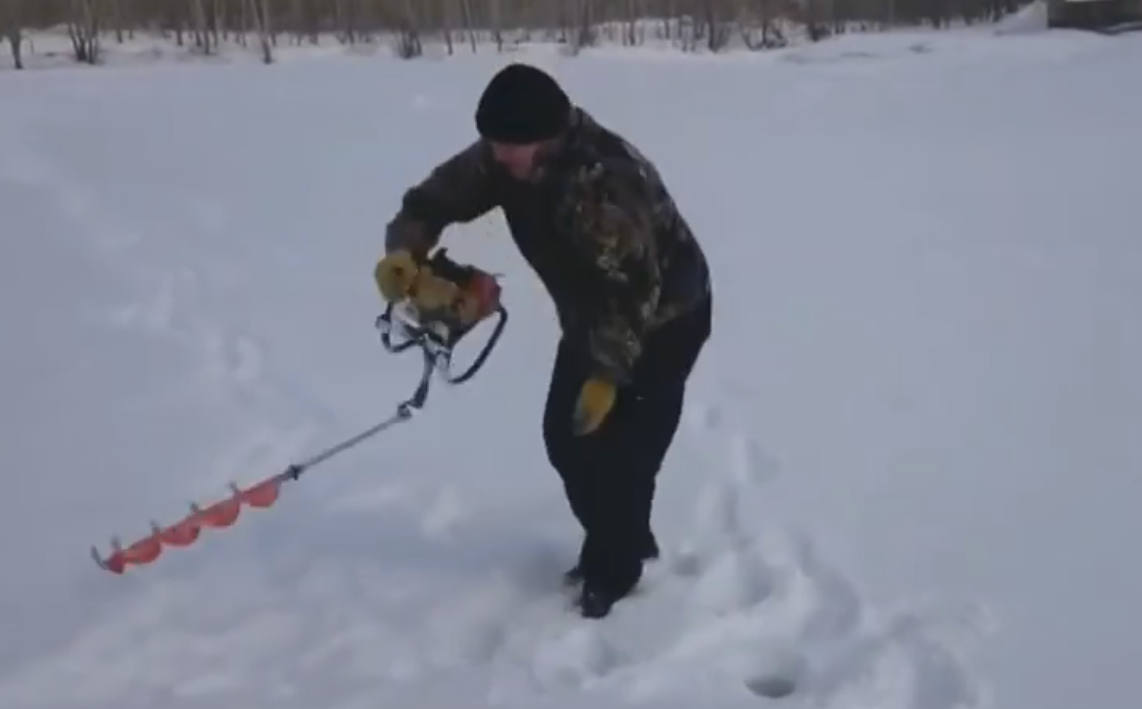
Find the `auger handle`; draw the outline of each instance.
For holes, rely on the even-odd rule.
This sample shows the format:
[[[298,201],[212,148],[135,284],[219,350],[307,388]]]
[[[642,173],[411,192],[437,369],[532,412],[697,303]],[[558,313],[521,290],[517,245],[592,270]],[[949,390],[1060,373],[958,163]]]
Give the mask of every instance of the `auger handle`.
[[[508,320],[508,312],[503,305],[499,304],[494,312],[498,317],[496,325],[488,340],[469,367],[461,375],[451,376],[451,359],[454,346],[471,328],[466,329],[460,333],[455,333],[446,341],[426,327],[418,327],[403,323],[402,328],[411,335],[404,341],[394,345],[392,341],[393,317],[394,304],[390,301],[383,314],[377,317],[376,326],[380,330],[382,343],[386,350],[393,353],[399,353],[419,344],[430,362],[437,363],[442,359],[446,366],[443,369],[443,376],[446,382],[452,385],[463,384],[473,377],[482,367],[500,338]]]
[[[391,331],[393,326],[392,321],[392,315],[394,306],[394,302],[389,302],[384,312],[376,319],[376,327],[380,330],[382,343],[386,350],[390,352],[397,353],[403,352],[411,347],[421,343],[424,332],[418,327],[415,333],[403,342],[395,346],[392,344]]]
[[[498,316],[498,320],[494,330],[482,349],[473,362],[465,372],[457,377],[452,377],[450,373],[446,376],[449,384],[456,385],[464,383],[477,373],[487,359],[502,334],[508,318],[507,309],[501,304],[497,308],[495,312]],[[449,348],[449,358],[452,352]]]

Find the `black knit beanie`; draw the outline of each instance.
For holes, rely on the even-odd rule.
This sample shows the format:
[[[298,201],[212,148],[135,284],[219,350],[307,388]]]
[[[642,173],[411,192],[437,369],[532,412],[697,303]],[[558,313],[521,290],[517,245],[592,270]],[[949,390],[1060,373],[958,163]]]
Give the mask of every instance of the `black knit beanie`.
[[[538,68],[523,64],[513,63],[499,71],[490,81],[480,98],[475,117],[478,132],[485,138],[504,143],[530,143],[554,137],[566,127],[571,106],[568,97],[552,77]]]

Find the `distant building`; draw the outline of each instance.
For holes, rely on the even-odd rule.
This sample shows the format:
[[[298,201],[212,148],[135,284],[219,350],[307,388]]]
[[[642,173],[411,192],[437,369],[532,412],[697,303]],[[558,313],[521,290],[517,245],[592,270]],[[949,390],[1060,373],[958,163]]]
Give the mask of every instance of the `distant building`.
[[[1076,28],[1097,30],[1134,29],[1142,29],[1142,0],[1048,0],[1048,27]]]

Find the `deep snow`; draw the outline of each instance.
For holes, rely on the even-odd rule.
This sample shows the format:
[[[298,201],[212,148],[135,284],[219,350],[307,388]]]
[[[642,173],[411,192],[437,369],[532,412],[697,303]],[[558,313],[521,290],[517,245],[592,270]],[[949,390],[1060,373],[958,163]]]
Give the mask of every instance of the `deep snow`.
[[[291,483],[276,506],[119,578],[96,569],[86,549],[184,514],[188,500],[212,500],[385,417],[412,389],[419,362],[382,353],[371,324],[380,307],[369,275],[400,191],[471,137],[474,98],[503,57],[483,56],[405,63],[374,57],[259,64],[160,66],[0,73],[0,277],[3,498],[0,520],[0,707],[136,707],[613,706],[641,700],[657,706],[781,706],[1046,709],[1133,704],[1142,574],[1134,560],[1142,486],[1142,393],[1138,197],[1142,93],[1130,90],[1142,61],[1142,37],[1051,33],[1001,37],[983,30],[847,38],[763,55],[688,57],[654,51],[600,50],[572,59],[537,50],[524,56],[551,69],[596,117],[627,135],[655,160],[710,254],[716,284],[715,334],[694,376],[683,427],[662,475],[655,521],[666,557],[650,568],[643,590],[600,623],[575,618],[557,584],[579,541],[539,438],[539,416],[556,333],[549,303],[511,245],[497,212],[446,235],[452,255],[502,273],[512,320],[484,372],[459,390],[436,389],[422,415]]]

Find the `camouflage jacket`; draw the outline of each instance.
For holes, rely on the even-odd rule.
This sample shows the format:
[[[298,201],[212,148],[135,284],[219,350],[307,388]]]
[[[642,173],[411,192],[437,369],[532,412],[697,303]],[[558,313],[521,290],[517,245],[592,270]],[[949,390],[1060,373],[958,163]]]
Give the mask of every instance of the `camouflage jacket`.
[[[596,373],[618,383],[627,383],[649,332],[699,304],[710,289],[708,267],[703,253],[652,164],[623,138],[601,126],[581,108],[574,108],[570,128],[542,159],[539,177],[530,183],[511,179],[492,159],[489,145],[479,139],[435,167],[427,177],[404,193],[400,209],[386,227],[386,251],[405,247],[422,256],[436,245],[445,226],[470,221],[497,207],[502,208],[515,243],[553,299],[566,340],[592,359]]]

